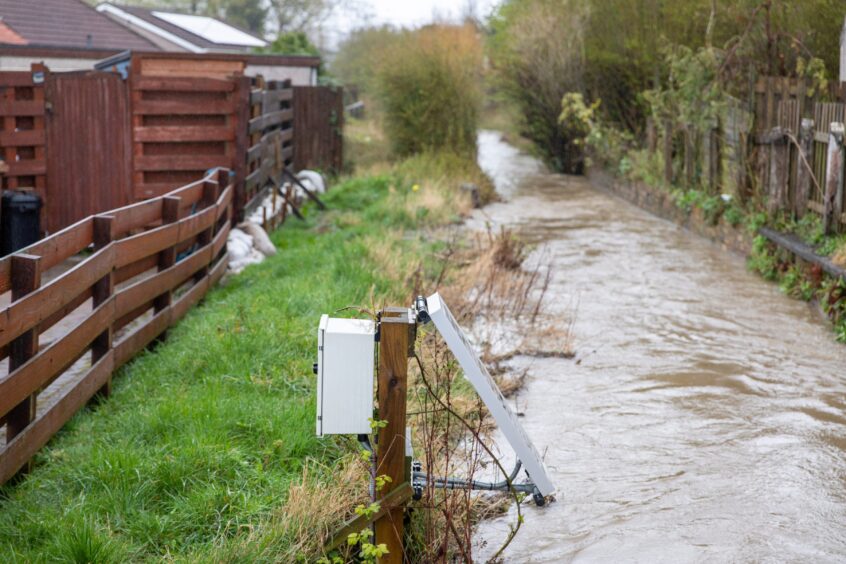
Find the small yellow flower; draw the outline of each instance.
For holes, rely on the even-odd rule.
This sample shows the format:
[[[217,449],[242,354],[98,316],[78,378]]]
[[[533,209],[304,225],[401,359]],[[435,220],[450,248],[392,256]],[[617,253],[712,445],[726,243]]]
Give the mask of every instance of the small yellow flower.
[[[420,187],[419,184],[414,184],[412,187],[412,191],[415,192],[419,191]]]

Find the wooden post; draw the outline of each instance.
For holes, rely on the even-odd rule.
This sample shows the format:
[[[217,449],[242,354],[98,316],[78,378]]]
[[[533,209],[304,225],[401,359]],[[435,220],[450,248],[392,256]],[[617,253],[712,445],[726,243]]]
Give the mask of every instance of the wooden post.
[[[835,224],[835,210],[839,193],[842,203],[842,191],[844,174],[843,151],[844,123],[833,122],[830,127],[829,143],[827,155],[826,178],[824,204],[823,225],[825,234],[830,234]]]
[[[201,209],[206,209],[215,205],[219,196],[221,187],[218,182],[213,182],[207,181],[203,183],[203,195],[201,201]],[[197,238],[197,242],[200,248],[202,248],[212,242],[215,226],[213,225],[198,234]],[[206,265],[196,273],[194,277],[195,282],[199,282],[202,278],[208,274],[209,269],[209,265]]]
[[[114,222],[114,216],[94,216],[93,221],[93,238],[95,252],[100,250],[111,244],[114,238],[113,228]],[[113,267],[106,275],[95,283],[92,289],[92,305],[94,310],[111,298],[114,291]],[[92,356],[91,360],[92,365],[106,355],[112,347],[112,339],[113,335],[112,326],[110,325],[95,338],[91,347]],[[95,394],[92,399],[98,401],[109,397],[112,389],[112,378],[110,374],[108,379]]]
[[[797,174],[796,189],[794,203],[794,213],[800,218],[805,214],[810,197],[812,186],[812,177],[813,171],[809,168],[814,161],[814,120],[803,118],[801,122],[798,153],[797,160]]]
[[[786,210],[788,206],[786,201],[789,164],[788,155],[789,146],[784,130],[777,126],[768,134],[767,139],[770,144],[769,165],[769,186],[768,211],[773,214],[781,210]]]
[[[379,419],[387,421],[387,425],[379,431],[377,450],[376,475],[388,475],[392,480],[376,495],[381,500],[406,481],[405,462],[407,379],[408,360],[410,346],[413,342],[412,336],[415,325],[408,311],[385,310],[381,316],[380,331],[378,386]],[[404,507],[399,507],[392,510],[375,522],[375,541],[386,545],[390,552],[380,560],[380,564],[401,564],[404,560],[403,535]]]
[[[709,188],[711,194],[715,194],[719,191],[722,184],[722,147],[720,141],[720,129],[718,123],[713,129],[709,130],[708,137],[708,143],[709,147],[708,151],[709,157],[708,163],[709,177]]]
[[[181,197],[167,196],[162,198],[162,224],[165,225],[177,222],[180,218]],[[160,251],[158,259],[158,271],[160,272],[174,265],[176,261],[176,247],[172,246]],[[172,301],[172,293],[173,289],[169,288],[163,293],[155,298],[154,303],[154,312],[159,313],[171,305]],[[166,336],[166,332],[163,332],[158,339],[163,340]]]
[[[39,288],[41,284],[41,257],[24,254],[16,254],[11,256],[11,296],[13,303]],[[36,413],[36,395],[31,395],[9,411],[6,417],[6,443],[8,444],[34,420]],[[9,352],[9,373],[20,367],[28,360],[37,354],[38,350],[39,328],[35,327],[11,341]],[[21,468],[20,473],[27,473],[31,468],[31,460]]]
[[[651,118],[647,118],[646,128],[647,148],[650,154],[654,154],[657,149],[657,134],[654,119],[650,117]]]
[[[695,176],[695,167],[696,163],[695,156],[695,140],[692,132],[689,126],[684,129],[684,159],[685,181],[687,187],[693,187]]]
[[[664,124],[663,154],[664,162],[664,179],[667,186],[672,185],[673,181],[673,128],[670,120],[666,120]]]

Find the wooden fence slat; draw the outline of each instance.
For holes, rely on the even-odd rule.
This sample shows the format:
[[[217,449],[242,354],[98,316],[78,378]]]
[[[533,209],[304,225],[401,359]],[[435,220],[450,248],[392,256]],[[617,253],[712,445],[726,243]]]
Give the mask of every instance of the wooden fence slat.
[[[124,337],[114,345],[115,366],[118,367],[123,365],[148,345],[170,325],[171,321],[171,308],[167,308],[156,314],[143,325]]]
[[[68,332],[50,344],[24,364],[15,369],[4,379],[0,383],[0,414],[4,414],[28,396],[35,393],[41,388],[45,387],[79,358],[99,334],[109,327],[113,318],[115,305],[113,297],[94,309],[91,314]]]
[[[39,416],[29,427],[7,444],[0,454],[0,483],[6,481],[30,460],[33,455],[48,442],[77,411],[100,389],[110,376],[114,367],[114,352],[110,351],[87,371],[85,375],[54,405],[46,412]]]
[[[230,92],[234,89],[234,85],[232,81],[213,78],[191,77],[158,77],[140,76],[133,81],[132,90],[141,91],[216,92]]]
[[[7,100],[0,101],[0,115],[17,117],[24,116],[44,116],[45,110],[43,102],[35,101]]]
[[[137,170],[144,171],[185,171],[204,170],[218,167],[226,164],[227,158],[223,155],[206,155],[182,154],[180,155],[147,155],[136,157],[135,164]]]
[[[233,141],[235,137],[234,128],[227,126],[145,126],[135,128],[134,132],[136,141],[145,142],[164,142],[168,143],[193,142]]]
[[[179,240],[179,223],[174,223],[155,228],[148,231],[131,236],[116,242],[117,252],[116,268],[122,268],[148,256],[158,253]]]
[[[4,310],[0,311],[0,346],[4,345],[40,323],[53,313],[69,303],[85,289],[89,288],[111,270],[114,259],[114,245],[109,245],[65,273],[34,291],[19,299],[14,301]]]
[[[19,146],[26,146],[43,145],[45,142],[45,131],[43,130],[26,130],[4,131],[0,132],[0,147]]]

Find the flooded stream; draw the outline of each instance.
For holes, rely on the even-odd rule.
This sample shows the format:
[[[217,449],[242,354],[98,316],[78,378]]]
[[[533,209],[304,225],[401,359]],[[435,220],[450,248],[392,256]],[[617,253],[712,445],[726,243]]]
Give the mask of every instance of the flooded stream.
[[[517,358],[514,369],[530,369],[526,387],[515,398],[526,430],[540,451],[546,450],[546,462],[558,490],[557,501],[544,509],[524,504],[525,524],[505,554],[505,562],[557,562],[580,561],[630,562],[777,561],[832,562],[846,560],[846,346],[836,343],[828,325],[810,305],[784,297],[776,286],[747,271],[744,260],[672,224],[592,187],[585,179],[547,174],[537,162],[504,143],[498,134],[487,132],[480,135],[480,161],[507,201],[489,206],[473,221],[512,226],[524,238],[543,247],[555,270],[545,303],[546,314],[566,316],[579,303],[575,331],[576,359]],[[481,562],[498,546],[515,517],[512,511],[480,526],[477,556]]]

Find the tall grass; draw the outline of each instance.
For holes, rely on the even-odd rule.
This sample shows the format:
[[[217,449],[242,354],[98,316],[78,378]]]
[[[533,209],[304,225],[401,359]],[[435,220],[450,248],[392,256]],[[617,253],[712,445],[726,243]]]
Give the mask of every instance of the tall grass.
[[[384,124],[394,152],[400,156],[431,151],[447,151],[474,158],[476,153],[476,134],[481,102],[482,47],[476,28],[470,24],[462,26],[437,25],[406,33],[404,38],[383,61],[378,70],[378,90],[384,115]]]
[[[348,306],[377,302],[409,303],[412,291],[403,285],[412,268],[405,262],[422,256],[420,238],[392,237],[391,267],[403,276],[389,276],[373,249],[390,231],[413,225],[407,203],[422,196],[393,174],[347,181],[324,196],[332,212],[309,217],[306,223],[292,221],[272,236],[281,253],[234,278],[208,295],[205,304],[191,312],[156,350],[144,354],[117,374],[113,396],[95,410],[80,412],[38,456],[35,470],[21,484],[0,488],[0,559],[4,562],[123,562],[133,560],[224,561],[294,561],[298,554],[314,555],[325,532],[344,517],[367,487],[367,479],[353,480],[346,466],[349,449],[335,440],[314,438],[314,362],[316,328],[320,314]],[[310,511],[306,499],[330,505]],[[307,492],[322,492],[324,496],[309,498]]]

